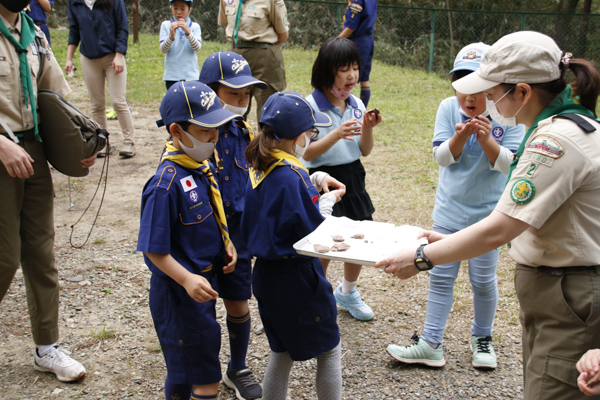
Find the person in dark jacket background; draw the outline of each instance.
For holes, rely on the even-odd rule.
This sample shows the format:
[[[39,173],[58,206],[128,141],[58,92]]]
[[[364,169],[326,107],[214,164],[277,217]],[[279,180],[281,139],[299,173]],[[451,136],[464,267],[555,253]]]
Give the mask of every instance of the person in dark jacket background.
[[[108,83],[110,101],[115,111],[123,133],[123,148],[119,153],[120,157],[129,158],[135,156],[134,131],[131,112],[126,100],[126,91],[127,75],[125,57],[127,51],[128,23],[124,0],[69,0],[68,7],[68,17],[70,24],[67,55],[65,70],[68,74],[74,71],[73,56],[80,42],[81,64],[84,79],[90,96],[92,108],[92,118],[104,128],[107,129],[105,91],[105,76]],[[106,152],[113,152],[112,146]],[[104,156],[103,152],[97,156]]]

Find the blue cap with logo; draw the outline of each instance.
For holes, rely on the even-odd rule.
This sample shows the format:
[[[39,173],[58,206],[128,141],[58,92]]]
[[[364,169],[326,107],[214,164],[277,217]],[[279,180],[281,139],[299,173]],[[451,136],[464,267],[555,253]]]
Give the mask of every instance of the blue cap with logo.
[[[256,86],[261,89],[268,89],[268,84],[253,77],[248,62],[240,55],[231,51],[218,51],[208,56],[202,67],[199,80],[204,83],[208,84],[217,82],[228,87],[236,89],[244,88],[250,86]]]
[[[242,117],[223,108],[219,99],[216,95],[214,91],[207,86],[197,81],[180,81],[171,86],[163,98],[159,109],[162,119],[156,122],[158,127],[175,123],[186,121],[195,125],[207,128],[217,128],[234,119],[238,119]]]
[[[286,138],[291,139],[296,137],[314,127],[328,127],[332,125],[332,121],[329,116],[313,109],[303,96],[296,92],[290,91],[285,91],[276,93],[270,96],[264,105],[260,120],[261,127],[264,123],[273,129],[275,138]]]
[[[490,45],[487,45],[481,42],[470,44],[461,49],[456,58],[454,62],[454,68],[448,73],[451,74],[458,70],[462,70],[475,71],[479,68],[481,60],[483,56],[491,47]]]

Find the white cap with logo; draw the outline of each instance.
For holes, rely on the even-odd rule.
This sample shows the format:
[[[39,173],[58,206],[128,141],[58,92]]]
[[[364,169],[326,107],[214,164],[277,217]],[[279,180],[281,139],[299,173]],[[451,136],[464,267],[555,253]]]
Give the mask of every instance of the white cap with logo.
[[[561,60],[562,52],[553,39],[541,33],[532,31],[521,31],[506,35],[493,44],[483,57],[479,67],[476,71],[452,83],[455,90],[464,94],[472,94],[481,92],[503,83],[515,84],[520,83],[527,83],[532,84],[550,82],[560,78],[561,74],[559,66]]]

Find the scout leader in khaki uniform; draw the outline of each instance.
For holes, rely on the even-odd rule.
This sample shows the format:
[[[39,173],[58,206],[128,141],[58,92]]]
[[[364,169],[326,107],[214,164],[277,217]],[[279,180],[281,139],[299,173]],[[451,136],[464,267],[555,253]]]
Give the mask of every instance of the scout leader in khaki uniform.
[[[37,129],[38,115],[36,110],[38,89],[49,89],[64,95],[69,93],[70,89],[42,31],[21,10],[28,4],[28,0],[0,0],[0,107],[0,116],[3,121],[0,130],[0,223],[0,302],[5,295],[20,264],[25,280],[32,335],[37,347],[34,356],[34,369],[54,373],[60,381],[73,381],[85,376],[85,368],[78,362],[70,358],[67,351],[57,346],[59,291],[58,274],[54,258],[53,201],[54,194],[51,174]],[[89,167],[95,163],[95,155],[82,161],[83,167]],[[11,140],[6,127],[14,134]]]
[[[474,257],[510,242],[508,253],[516,261],[515,284],[520,307],[520,315],[523,337],[524,399],[571,400],[588,398],[577,388],[577,361],[588,349],[600,347],[600,148],[600,127],[595,114],[596,104],[600,89],[600,75],[592,63],[581,59],[571,59],[570,52],[561,58],[562,52],[551,38],[540,33],[523,31],[504,36],[487,51],[477,71],[452,83],[457,92],[469,94],[485,91],[488,97],[487,108],[492,118],[501,125],[525,124],[529,128],[512,164],[507,185],[495,209],[490,216],[463,231],[446,236],[430,232],[423,233],[431,244],[414,249],[403,250],[377,262],[376,266],[401,278],[407,278],[432,266]],[[567,85],[563,77],[566,68],[570,68],[578,79],[573,86]]]
[[[253,88],[251,94],[255,97],[257,104],[257,121],[260,120],[262,108],[267,99],[274,93],[285,90],[286,86],[285,69],[280,45],[287,41],[289,28],[287,17],[287,11],[283,0],[220,0],[218,24],[226,28],[227,39],[232,42],[232,49],[246,59],[250,67],[252,76],[268,84],[269,88],[264,90]],[[244,116],[246,119],[251,107],[251,101]]]

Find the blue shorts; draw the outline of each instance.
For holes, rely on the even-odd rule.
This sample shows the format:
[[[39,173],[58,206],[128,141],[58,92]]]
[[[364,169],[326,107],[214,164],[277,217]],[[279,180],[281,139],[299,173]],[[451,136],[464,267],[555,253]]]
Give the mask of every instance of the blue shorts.
[[[224,274],[221,267],[215,268],[216,272],[215,276],[216,278],[213,282],[214,289],[219,293],[219,297],[229,300],[238,301],[248,300],[252,297],[251,281],[252,269],[250,252],[241,233],[240,225],[241,221],[242,213],[235,213],[227,218],[228,228],[231,240],[236,248],[238,259],[234,272],[228,274]]]
[[[215,301],[198,303],[189,296],[183,287],[169,277],[164,277],[153,274],[151,280],[149,302],[151,314],[164,357],[170,381],[174,383],[201,385],[216,383],[222,379],[219,355],[221,341],[220,326],[216,320],[215,309]]]
[[[253,287],[255,296],[258,302],[259,310],[271,350],[275,352],[288,352],[292,360],[301,361],[313,358],[335,347],[340,341],[339,329],[336,321],[337,307],[332,291],[332,287],[325,277],[321,263],[318,258],[295,258],[275,260],[256,259],[253,275]]]
[[[369,34],[350,38],[355,44],[359,52],[360,60],[360,71],[359,82],[364,82],[369,81],[370,74],[372,61],[374,53],[374,41],[373,36]]]

